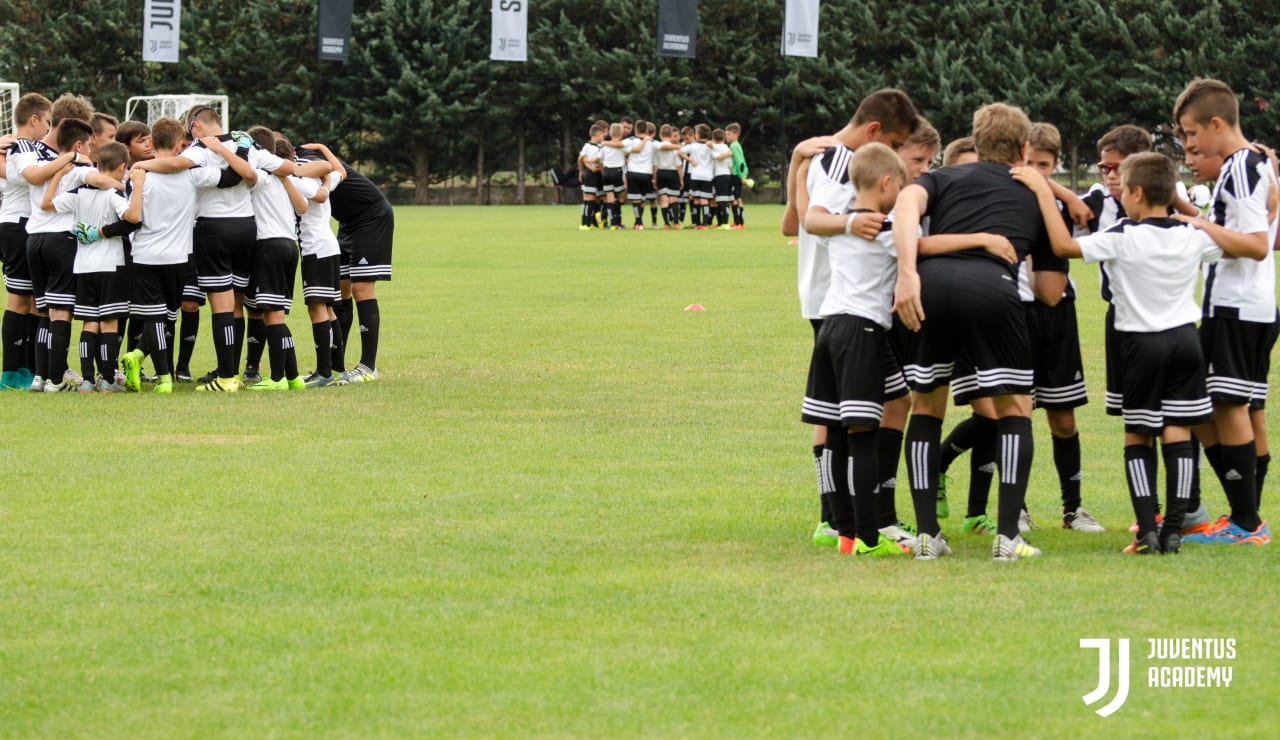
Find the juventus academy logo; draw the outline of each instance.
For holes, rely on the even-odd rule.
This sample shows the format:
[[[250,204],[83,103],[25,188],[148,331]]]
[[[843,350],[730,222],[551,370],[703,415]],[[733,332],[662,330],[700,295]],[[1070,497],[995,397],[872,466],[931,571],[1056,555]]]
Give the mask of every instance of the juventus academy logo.
[[[787,32],[787,46],[794,46],[796,42],[796,34],[792,32]]]
[[[1082,638],[1079,642],[1079,648],[1091,648],[1099,650],[1099,675],[1097,688],[1082,697],[1085,704],[1091,706],[1103,699],[1110,692],[1111,678],[1111,640],[1103,638],[1088,639]],[[1094,711],[1101,717],[1109,717],[1126,702],[1129,690],[1130,670],[1129,650],[1130,642],[1127,638],[1116,639],[1118,646],[1118,681],[1116,695],[1110,702]]]

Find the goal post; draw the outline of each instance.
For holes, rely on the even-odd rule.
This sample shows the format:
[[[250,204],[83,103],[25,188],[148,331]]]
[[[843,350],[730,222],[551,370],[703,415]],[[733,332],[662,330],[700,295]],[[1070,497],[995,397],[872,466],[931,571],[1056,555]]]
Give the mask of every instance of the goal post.
[[[230,131],[228,95],[194,94],[176,94],[137,96],[127,99],[124,120],[142,120],[149,126],[161,117],[169,117],[181,120],[181,116],[194,106],[206,106],[219,112],[222,128]]]
[[[16,109],[20,95],[20,89],[18,83],[0,81],[0,135],[11,133],[16,133]]]

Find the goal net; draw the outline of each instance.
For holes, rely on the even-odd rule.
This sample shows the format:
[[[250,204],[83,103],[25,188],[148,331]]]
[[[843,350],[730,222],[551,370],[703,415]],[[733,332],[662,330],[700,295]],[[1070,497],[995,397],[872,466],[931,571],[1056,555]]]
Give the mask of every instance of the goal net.
[[[16,108],[20,95],[19,84],[10,82],[0,82],[0,135],[16,132]]]
[[[231,130],[229,118],[228,95],[182,94],[180,95],[155,95],[130,97],[126,103],[125,120],[142,120],[149,126],[161,117],[169,117],[179,119],[190,109],[195,106],[206,106],[219,112],[223,130]]]

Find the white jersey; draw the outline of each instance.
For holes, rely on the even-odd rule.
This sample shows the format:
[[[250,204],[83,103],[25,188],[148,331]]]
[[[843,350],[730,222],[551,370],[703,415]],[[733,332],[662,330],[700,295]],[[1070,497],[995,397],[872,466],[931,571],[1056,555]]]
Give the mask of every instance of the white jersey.
[[[655,151],[654,158],[655,166],[660,170],[679,171],[681,162],[676,149],[667,149],[660,143]]]
[[[56,211],[71,215],[75,221],[101,226],[109,225],[121,219],[128,208],[130,202],[123,192],[114,189],[104,190],[86,186],[78,189],[74,192],[64,193],[52,200]],[[78,274],[112,272],[125,265],[124,240],[120,237],[107,237],[88,244],[78,244],[72,272]]]
[[[301,195],[309,201],[308,211],[300,217],[299,228],[299,238],[302,255],[323,258],[340,255],[340,247],[330,225],[331,213],[331,206],[327,199],[323,203],[313,200],[322,186],[327,188],[330,192],[341,182],[341,172],[335,171],[329,174],[323,182],[317,178],[302,178],[292,177],[292,182]]]
[[[823,155],[814,158],[810,164],[806,184],[810,207],[821,207],[835,214],[845,213],[856,196],[856,189],[848,177],[848,165],[853,151],[843,146],[838,146],[827,150]],[[815,319],[822,317],[821,308],[830,287],[831,270],[826,237],[812,235],[801,226],[798,239],[798,285],[801,313],[804,318]],[[806,214],[798,214],[802,222]]]
[[[29,217],[31,210],[28,192],[28,183],[21,177],[19,168],[14,163],[15,157],[21,153],[34,151],[37,143],[27,139],[18,139],[7,149],[5,171],[0,174],[4,179],[3,198],[0,202],[0,223],[18,223],[21,219]]]
[[[727,144],[717,143],[710,146],[713,163],[713,177],[723,176],[731,174],[732,162],[732,156],[719,159],[720,156],[727,153],[732,154]]]
[[[580,151],[579,156],[585,166],[591,164],[600,162],[602,158],[602,145],[590,142],[585,143]]]
[[[822,317],[846,314],[868,319],[889,330],[892,323],[892,307],[897,268],[897,258],[892,233],[892,223],[886,220],[879,235],[873,241],[846,234],[833,235],[827,238],[831,273],[830,288],[819,309]]]
[[[31,212],[26,229],[28,234],[56,233],[69,232],[73,229],[76,220],[73,214],[44,210],[41,206],[52,178],[41,185],[28,187],[29,200]],[[59,195],[73,191],[84,185],[86,176],[96,170],[88,164],[76,164],[64,173],[58,183],[58,191],[55,198]],[[56,152],[46,147],[47,151],[43,156],[49,157],[33,163],[39,165],[57,158]]]
[[[248,188],[242,185],[227,188],[202,190],[198,206],[197,217],[222,218],[238,218],[255,216],[251,196]],[[227,161],[198,142],[185,150],[180,156],[189,159],[198,165],[214,169],[223,169],[227,167]],[[249,151],[248,164],[255,169],[273,173],[283,163],[282,159],[254,145]],[[234,149],[234,144],[227,135],[223,140],[227,143],[228,148]]]
[[[626,163],[626,153],[622,148],[601,144],[601,156],[603,167],[610,169],[622,169]]]
[[[702,142],[696,141],[683,147],[683,151],[692,161],[689,170],[689,179],[699,181],[711,181],[713,177],[713,160],[709,146]]]
[[[1205,232],[1170,218],[1157,218],[1135,222],[1125,218],[1106,231],[1077,239],[1085,262],[1106,263],[1111,282],[1116,329],[1129,332],[1159,332],[1194,323],[1201,315],[1194,296],[1201,262],[1213,262],[1222,257],[1222,251]]]
[[[1268,246],[1266,257],[1261,261],[1248,258],[1225,257],[1209,269],[1204,288],[1204,317],[1216,316],[1221,308],[1231,308],[1243,321],[1273,323],[1276,319],[1274,244],[1276,240],[1276,222],[1267,220],[1267,201],[1274,184],[1269,163],[1265,157],[1245,148],[1234,153],[1225,160],[1214,188],[1210,213],[1211,221],[1229,230],[1244,234],[1264,232]]]
[[[251,190],[252,203],[256,226],[258,240],[279,239],[297,240],[297,215],[281,178],[272,175],[262,170],[258,170],[256,183]]]
[[[660,150],[661,144],[653,140],[633,139],[633,145],[628,150],[627,170],[634,173],[652,175],[654,170],[654,161],[655,153]],[[639,151],[633,151],[637,143],[641,144]]]
[[[147,173],[143,182],[141,227],[131,235],[131,256],[134,263],[150,265],[184,264],[193,250],[193,230],[197,214],[198,192],[215,187],[221,178],[221,172],[217,167],[196,167],[170,174]]]

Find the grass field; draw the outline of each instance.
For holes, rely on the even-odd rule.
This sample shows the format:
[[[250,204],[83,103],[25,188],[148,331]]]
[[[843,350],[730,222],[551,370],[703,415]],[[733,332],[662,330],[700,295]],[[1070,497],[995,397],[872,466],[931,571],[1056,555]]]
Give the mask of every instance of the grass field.
[[[943,522],[957,553],[936,563],[852,561],[808,543],[818,511],[808,429],[798,421],[811,333],[795,307],[795,250],[777,233],[778,208],[752,207],[746,232],[578,233],[574,208],[398,208],[394,282],[382,286],[381,382],[298,393],[217,395],[0,396],[6,462],[0,491],[0,736],[819,736],[1059,737],[1136,736],[1275,737],[1280,731],[1277,549],[1186,548],[1175,558],[1120,556],[1132,516],[1123,479],[1119,421],[1102,415],[1101,303],[1093,269],[1075,270],[1092,402],[1079,416],[1085,447],[1085,503],[1110,531],[1094,536],[1057,529],[1058,499],[1045,423],[1036,416],[1037,457],[1028,505],[1045,528],[1030,537],[1046,554],[1034,562],[994,563],[988,539],[961,535],[957,516]],[[1234,637],[1238,644],[1230,688],[1157,689],[1146,686],[1146,637]],[[1097,657],[1077,641],[1097,637],[1133,639],[1133,685],[1124,708],[1103,720],[1080,700],[1098,683]],[[291,318],[303,369],[312,365],[304,311]],[[1207,475],[1204,498],[1215,515],[1226,502]],[[210,342],[202,335],[195,371],[212,366]],[[1264,496],[1264,516],[1279,498],[1274,482]],[[911,511],[905,485],[899,491],[900,511]]]

